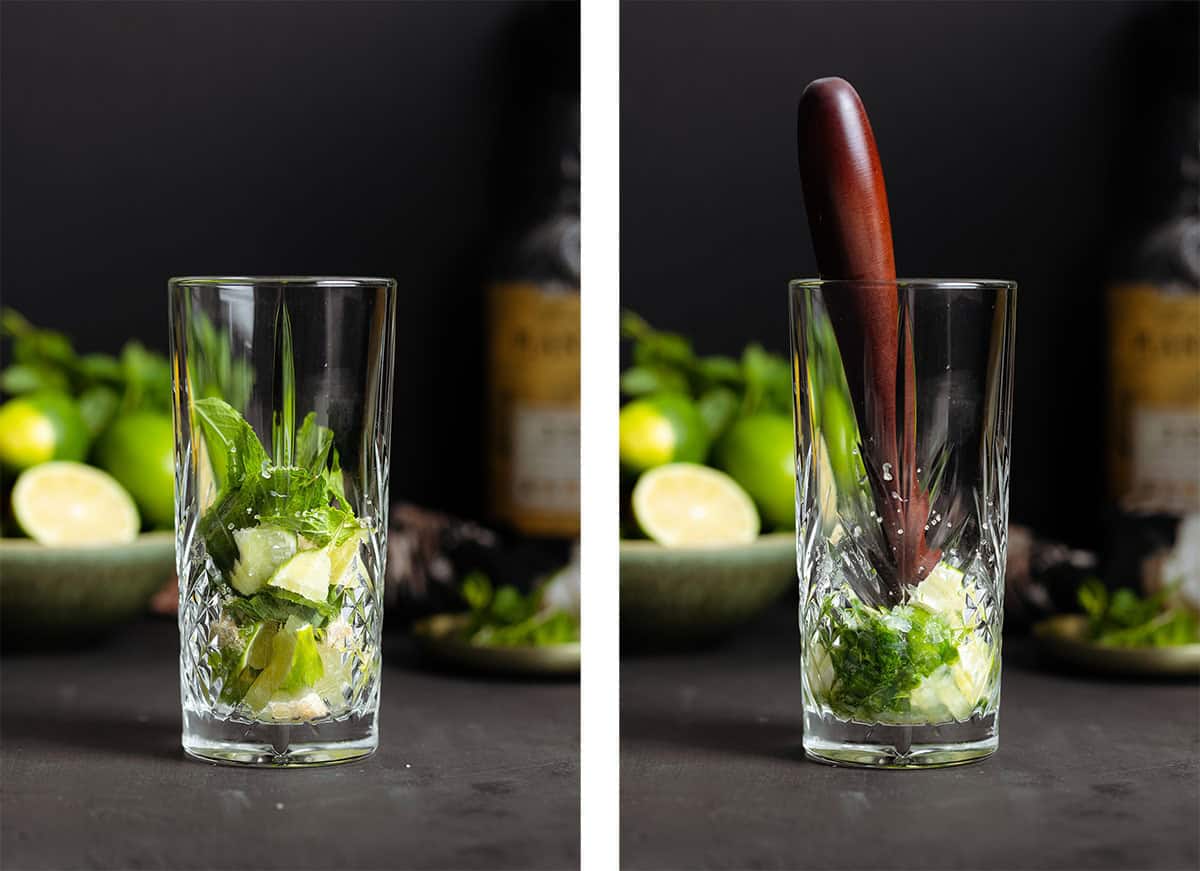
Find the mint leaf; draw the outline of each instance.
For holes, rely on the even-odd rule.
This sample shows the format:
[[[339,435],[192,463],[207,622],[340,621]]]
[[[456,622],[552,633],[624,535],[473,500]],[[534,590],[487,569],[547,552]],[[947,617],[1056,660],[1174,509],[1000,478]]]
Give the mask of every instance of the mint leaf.
[[[343,543],[362,528],[352,512],[339,506],[322,505],[299,511],[284,510],[278,513],[260,514],[261,523],[277,526],[303,536],[321,548],[331,543],[336,545]]]
[[[84,390],[78,398],[78,407],[91,435],[95,437],[107,427],[115,415],[120,405],[120,395],[111,387],[100,383]]]
[[[44,363],[31,362],[10,365],[0,376],[0,390],[11,395],[18,395],[42,390],[65,391],[69,389],[69,380],[66,374],[60,369]]]
[[[690,391],[687,376],[683,373],[670,367],[655,365],[632,366],[620,375],[620,390],[627,396],[641,396],[661,392],[673,392],[686,394]]]
[[[323,613],[310,603],[298,603],[277,595],[282,591],[274,590],[269,591],[264,590],[250,597],[234,597],[225,603],[225,610],[241,623],[267,621],[279,623],[285,623],[289,617],[296,617],[303,622],[312,623],[315,627],[323,624]]]
[[[235,409],[219,398],[204,398],[193,402],[194,412],[206,444],[218,485],[223,488],[235,488],[240,486],[249,474],[259,474],[268,462],[266,453],[253,429]]]
[[[296,436],[296,465],[305,468],[315,475],[320,473],[325,469],[326,463],[333,446],[333,434],[332,430],[317,423],[315,412],[310,412],[305,418]]]
[[[728,387],[714,387],[704,393],[697,402],[697,408],[706,425],[710,439],[714,442],[721,436],[737,416],[739,402],[737,394]]]
[[[468,606],[473,612],[482,613],[486,611],[491,602],[493,593],[492,586],[487,576],[481,572],[476,571],[469,574],[461,584],[461,593]]]
[[[340,464],[340,457],[337,449],[333,447],[331,465],[326,475],[328,491],[335,503],[347,511],[353,511],[345,495],[343,474]]]

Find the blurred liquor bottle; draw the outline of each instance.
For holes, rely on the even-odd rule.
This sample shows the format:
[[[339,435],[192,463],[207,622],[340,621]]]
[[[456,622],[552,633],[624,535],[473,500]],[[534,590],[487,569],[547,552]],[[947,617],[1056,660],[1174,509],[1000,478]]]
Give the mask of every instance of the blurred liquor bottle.
[[[1195,94],[1172,97],[1159,113],[1164,122],[1154,146],[1159,155],[1147,166],[1143,182],[1157,204],[1157,213],[1129,247],[1129,255],[1108,293],[1109,351],[1109,477],[1114,524],[1109,576],[1121,583],[1141,582],[1149,587],[1178,582],[1200,594],[1200,204],[1200,117]]]
[[[494,519],[524,535],[542,538],[573,539],[580,533],[580,288],[579,95],[555,93],[546,100],[546,133],[538,148],[548,146],[542,168],[529,187],[538,203],[532,219],[507,245],[487,295],[488,365],[488,436],[489,504]]]

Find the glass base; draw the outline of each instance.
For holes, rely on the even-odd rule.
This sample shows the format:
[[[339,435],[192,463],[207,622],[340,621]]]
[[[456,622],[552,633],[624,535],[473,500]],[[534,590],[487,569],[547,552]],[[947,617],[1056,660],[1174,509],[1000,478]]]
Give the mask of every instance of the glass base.
[[[979,761],[993,754],[998,746],[996,715],[976,717],[964,722],[953,722],[935,725],[905,726],[848,722],[814,712],[806,712],[803,745],[808,759],[833,765],[888,769],[909,769],[949,767]]]
[[[375,713],[318,723],[271,724],[219,719],[208,714],[185,711],[182,745],[188,755],[202,760],[231,765],[272,768],[309,767],[347,763],[363,759],[374,753],[378,746],[378,733]]]

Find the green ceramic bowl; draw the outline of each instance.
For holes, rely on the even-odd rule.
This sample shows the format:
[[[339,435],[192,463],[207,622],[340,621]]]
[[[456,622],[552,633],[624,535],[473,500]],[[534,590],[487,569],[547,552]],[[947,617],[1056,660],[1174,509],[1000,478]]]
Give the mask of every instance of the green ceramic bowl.
[[[168,581],[174,570],[175,541],[173,532],[144,533],[130,544],[70,548],[44,546],[26,539],[0,539],[0,627],[5,647],[68,643],[95,639],[118,625],[144,613],[151,596]]]
[[[620,616],[623,642],[643,647],[675,647],[712,641],[729,633],[776,601],[785,590],[796,587],[795,536],[790,531],[763,535],[750,544],[715,548],[667,548],[649,541],[622,541],[620,548]]]

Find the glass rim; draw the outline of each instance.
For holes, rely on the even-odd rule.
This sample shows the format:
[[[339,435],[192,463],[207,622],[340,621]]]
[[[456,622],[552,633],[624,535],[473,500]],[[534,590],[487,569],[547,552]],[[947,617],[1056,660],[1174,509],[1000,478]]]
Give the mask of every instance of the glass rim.
[[[290,285],[314,287],[367,287],[383,285],[394,288],[396,284],[396,279],[381,277],[334,276],[311,276],[297,275],[295,276],[183,276],[170,278],[168,282],[169,287],[216,287],[228,285],[233,286],[285,286]]]
[[[789,288],[793,290],[802,289],[817,289],[827,287],[865,286],[900,287],[916,290],[1016,290],[1018,286],[1016,281],[1003,279],[943,278],[854,279],[801,278],[789,280]]]

